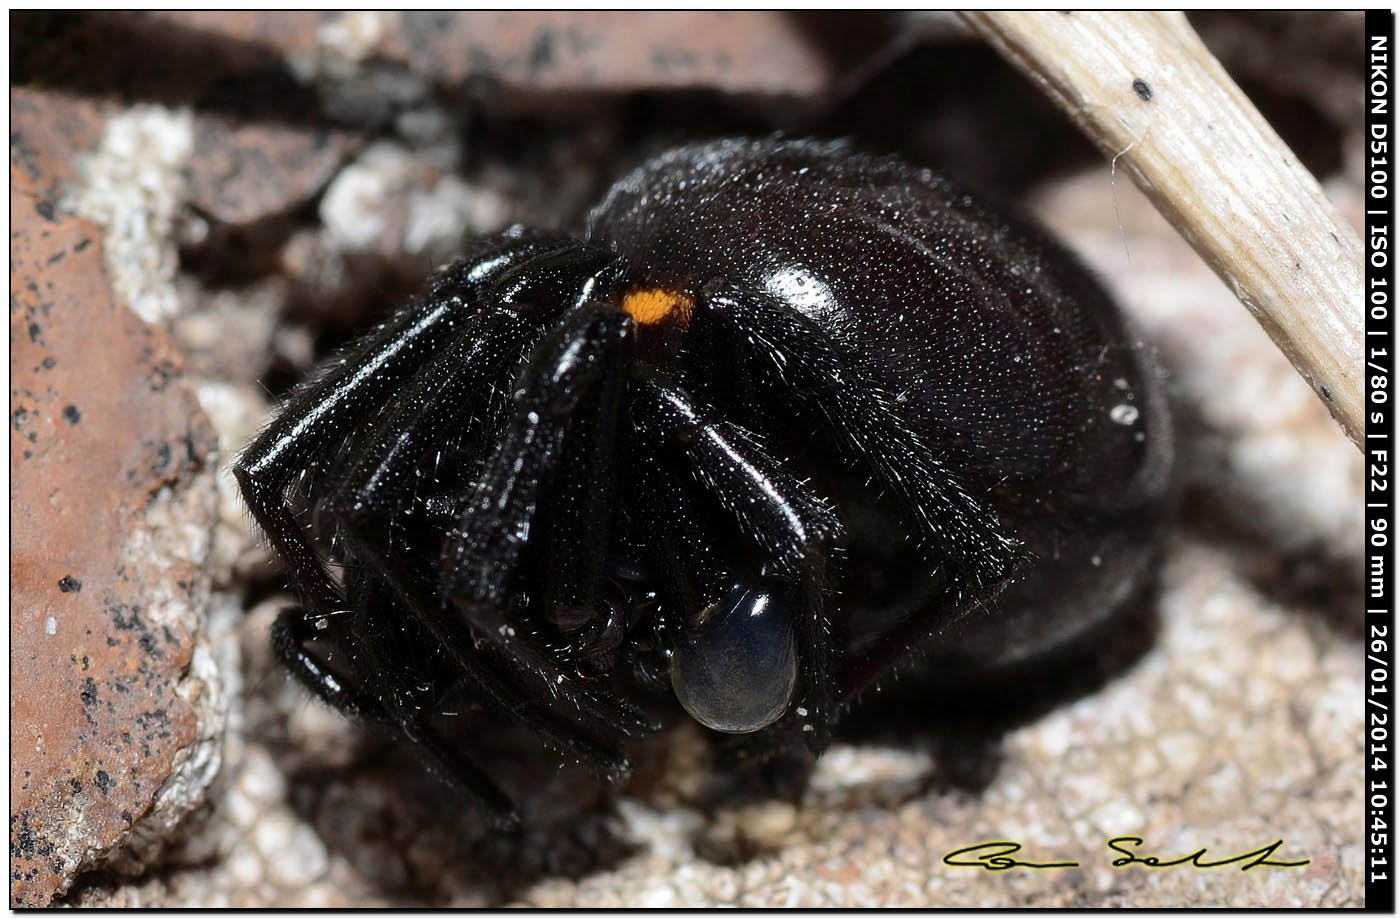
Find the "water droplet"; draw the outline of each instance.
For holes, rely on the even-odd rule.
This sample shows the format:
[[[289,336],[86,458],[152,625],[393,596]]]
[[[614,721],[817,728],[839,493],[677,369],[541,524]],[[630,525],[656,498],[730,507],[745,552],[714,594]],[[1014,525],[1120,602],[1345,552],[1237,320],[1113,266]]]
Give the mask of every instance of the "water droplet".
[[[1112,408],[1109,413],[1110,420],[1121,425],[1131,425],[1136,422],[1139,416],[1139,411],[1135,406],[1124,403],[1120,403]]]

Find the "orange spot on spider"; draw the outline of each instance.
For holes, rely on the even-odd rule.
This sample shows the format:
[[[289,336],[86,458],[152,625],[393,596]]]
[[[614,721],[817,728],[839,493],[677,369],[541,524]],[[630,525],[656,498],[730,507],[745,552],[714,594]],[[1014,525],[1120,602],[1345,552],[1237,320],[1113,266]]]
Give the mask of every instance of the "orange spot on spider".
[[[684,293],[657,288],[649,288],[630,291],[622,299],[621,308],[626,312],[640,325],[654,324],[673,317],[683,326],[687,323],[694,305],[692,299]]]

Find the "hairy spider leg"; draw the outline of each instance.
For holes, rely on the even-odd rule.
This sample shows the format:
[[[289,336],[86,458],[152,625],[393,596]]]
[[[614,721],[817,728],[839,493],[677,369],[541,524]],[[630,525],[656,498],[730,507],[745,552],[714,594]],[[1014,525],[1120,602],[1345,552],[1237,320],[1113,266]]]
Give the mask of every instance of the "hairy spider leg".
[[[766,293],[734,284],[722,284],[702,296],[700,310],[727,332],[724,340],[737,351],[759,362],[780,397],[797,411],[814,418],[833,434],[846,457],[865,465],[911,516],[922,538],[957,581],[984,588],[1010,577],[1020,559],[1019,543],[1004,531],[989,507],[968,492],[905,421],[893,397],[878,383],[878,377],[804,314]]]
[[[674,648],[683,638],[683,628],[695,626],[704,607],[719,600],[735,580],[714,548],[726,539],[711,525],[677,471],[673,471],[657,447],[665,442],[659,431],[634,446],[638,468],[648,470],[634,483],[643,507],[665,509],[647,521],[648,541],[638,549],[657,572],[658,587],[664,602],[655,618],[654,633],[662,648]],[[809,721],[815,730],[802,732],[800,719],[788,718],[756,734],[734,734],[724,740],[719,755],[733,765],[767,761],[801,737],[801,743],[814,748],[825,745],[825,733],[816,730],[821,721]],[[819,661],[803,679],[817,684],[824,665]],[[804,641],[821,637],[819,632],[804,637]],[[812,650],[822,654],[824,646]],[[805,698],[799,704],[806,709]]]
[[[470,455],[487,426],[493,398],[504,402],[501,396],[543,332],[543,322],[512,310],[493,308],[467,318],[453,342],[429,359],[369,424],[332,478],[336,484],[320,504],[320,510],[341,527],[357,529],[390,549],[395,541],[395,528],[427,513],[427,502],[439,485],[438,467],[445,458],[450,469]],[[433,469],[424,469],[428,459],[433,459]]]
[[[483,289],[506,271],[551,250],[579,244],[565,237],[505,234],[439,275],[426,295],[394,315],[346,351],[314,379],[298,387],[276,418],[239,458],[232,469],[248,507],[288,571],[290,579],[313,619],[345,609],[341,594],[286,496],[299,475],[318,472],[330,464],[341,444],[438,350],[454,339],[465,320],[479,307]]]
[[[456,683],[461,680],[454,661],[416,620],[396,590],[371,567],[351,560],[344,567],[345,594],[352,614],[334,618],[338,637],[343,636],[348,641],[345,674],[363,690],[370,690],[391,715],[410,721],[420,719],[442,693],[444,682]],[[323,620],[316,622],[318,632],[330,627],[331,621]]]
[[[896,627],[866,652],[865,659],[848,668],[837,683],[837,703],[845,707],[897,661],[925,646],[952,623],[952,617],[991,601],[1010,581],[1024,558],[1018,542],[1000,528],[993,513],[966,490],[904,421],[893,398],[880,386],[874,374],[802,313],[766,293],[733,284],[717,287],[701,299],[702,316],[717,321],[729,346],[758,361],[775,383],[774,391],[796,411],[804,412],[833,433],[845,454],[870,470],[884,487],[901,499],[930,548],[943,554],[956,588],[967,585],[974,605],[967,608],[964,596],[953,597],[942,612],[937,607]]]
[[[674,646],[674,629],[682,625],[693,627],[705,605],[716,601],[733,579],[716,549],[723,539],[704,517],[678,475],[670,469],[659,448],[665,444],[659,437],[645,437],[633,445],[636,467],[646,472],[637,476],[633,487],[640,500],[636,502],[637,508],[664,508],[666,513],[652,513],[642,524],[648,538],[637,547],[656,570],[660,589],[668,607],[679,615],[658,617],[658,634],[664,646]],[[655,532],[660,538],[650,538]]]
[[[578,728],[585,719],[592,732],[621,740],[657,729],[644,714],[617,700],[610,700],[611,720],[599,720],[598,691],[576,679],[512,613],[508,588],[530,536],[547,478],[567,455],[562,448],[573,422],[585,412],[596,418],[607,390],[602,382],[623,378],[632,343],[633,321],[614,307],[594,304],[567,314],[536,350],[516,394],[514,411],[460,517],[458,529],[449,536],[442,557],[443,591],[466,619],[443,616],[468,636],[467,625],[504,652],[521,682],[537,684],[541,698],[552,700],[555,710],[570,709]],[[601,748],[579,734],[565,750],[587,760],[614,780],[630,771],[630,762],[618,752]]]
[[[702,608],[720,598],[732,581],[716,550],[726,540],[699,514],[690,495],[651,442],[635,437],[630,424],[622,425],[618,451],[626,456],[625,501],[620,502],[613,526],[611,553],[605,564],[606,580],[617,590],[611,599],[606,589],[599,595],[605,604],[620,599],[618,630],[624,639],[615,648],[616,655],[609,670],[621,674],[641,694],[670,699],[673,694],[666,651],[674,647],[681,626],[698,621]]]
[[[809,748],[823,750],[829,741],[831,713],[825,587],[826,561],[829,548],[841,535],[840,521],[823,499],[785,471],[753,434],[730,422],[713,420],[713,411],[675,385],[653,376],[639,380],[634,389],[633,415],[641,435],[684,457],[696,482],[715,499],[772,562],[777,573],[795,585],[799,666],[803,697],[783,718],[790,725],[798,725]]]
[[[605,376],[622,374],[634,326],[631,319],[616,309],[601,305],[590,305],[568,314],[537,348],[515,394],[513,415],[462,514],[462,527],[444,555],[444,575],[453,598],[480,601],[499,606],[506,600],[507,582],[531,536],[531,528],[546,474],[555,468],[568,428],[583,408],[597,409],[596,389]]]
[[[542,614],[562,630],[594,617],[611,537],[614,513],[619,424],[627,376],[621,367],[614,367],[597,381],[593,409],[575,413],[561,449],[568,460],[559,463],[554,479],[547,517],[542,520],[546,540]]]
[[[968,617],[984,612],[989,605],[995,608],[998,597],[1011,582],[1005,581],[980,591],[973,599],[951,597],[900,623],[865,649],[858,660],[854,661],[841,676],[837,685],[837,695],[842,705],[851,705],[863,693],[877,685],[881,677],[890,674],[898,663],[915,661],[920,653],[930,650],[940,637]]]
[[[424,506],[423,459],[446,430],[469,429],[480,423],[471,416],[486,412],[480,394],[507,389],[536,341],[541,322],[506,309],[479,314],[473,327],[434,359],[399,394],[396,408],[380,416],[342,478],[342,485],[326,500],[325,512],[340,525],[342,541],[353,558],[377,570],[409,604],[421,621],[452,649],[468,682],[489,702],[534,724],[554,746],[580,752],[569,715],[581,711],[587,728],[610,739],[619,739],[619,725],[641,726],[634,712],[577,684],[554,664],[542,704],[519,699],[509,681],[476,645],[469,632],[440,620],[452,618],[441,609],[436,591],[439,573],[432,561],[422,558],[424,548],[404,538],[395,550],[393,532],[394,523],[408,515],[441,514]],[[535,706],[546,710],[536,718],[527,717],[520,709]],[[374,641],[366,652],[371,655],[384,654],[382,642]],[[570,693],[569,710],[557,697]],[[548,712],[561,716],[564,724],[555,724]]]
[[[327,704],[352,717],[398,730],[426,754],[431,766],[480,805],[495,823],[503,827],[518,823],[518,816],[510,800],[482,770],[435,729],[420,718],[407,721],[385,709],[378,699],[354,685],[353,680],[338,672],[326,661],[306,648],[307,641],[328,641],[348,659],[353,659],[354,638],[346,628],[343,617],[325,620],[326,628],[318,630],[303,608],[290,607],[281,611],[271,630],[273,648],[277,656],[298,681]]]
[[[380,412],[397,387],[412,376],[442,348],[457,339],[465,323],[479,311],[487,291],[507,275],[561,252],[577,252],[582,246],[568,235],[510,231],[480,245],[474,252],[435,277],[427,293],[353,345],[319,375],[296,390],[280,414],[238,460],[233,470],[248,506],[289,572],[289,577],[305,606],[296,612],[308,622],[334,623],[339,630],[349,608],[288,500],[287,492],[299,475],[321,476],[366,418]],[[349,698],[343,694],[326,694],[304,662],[292,671],[333,706]],[[413,726],[412,713],[401,710],[385,720],[398,722],[410,739],[422,732]],[[359,651],[379,650],[376,642],[357,641]],[[285,631],[284,635],[313,635],[309,627]],[[499,794],[480,795],[490,810]],[[287,659],[291,649],[283,647],[281,655]],[[469,790],[479,783],[463,781]],[[373,681],[383,687],[383,675]]]
[[[349,561],[372,570],[414,609],[436,606],[436,569],[423,558],[424,548],[413,539],[412,521],[425,517],[424,493],[436,483],[422,474],[425,460],[440,451],[443,431],[458,431],[463,454],[471,449],[468,439],[481,428],[493,390],[506,388],[541,331],[542,322],[511,310],[497,309],[470,316],[453,342],[428,361],[375,418],[337,470],[336,487],[318,505],[317,512],[336,526],[336,537]],[[359,639],[360,653],[372,663],[366,670],[384,688],[386,705],[406,721],[416,716],[411,700],[399,697],[391,677],[399,667],[397,644],[376,601],[371,597],[365,602],[351,602],[351,629]],[[475,685],[486,679],[483,662],[477,662],[466,678]],[[506,688],[498,685],[487,697],[509,696]]]

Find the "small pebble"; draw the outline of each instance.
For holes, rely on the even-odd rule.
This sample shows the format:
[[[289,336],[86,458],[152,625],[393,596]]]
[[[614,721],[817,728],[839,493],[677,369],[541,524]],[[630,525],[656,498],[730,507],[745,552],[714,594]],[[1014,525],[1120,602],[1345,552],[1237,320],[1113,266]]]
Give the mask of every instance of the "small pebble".
[[[247,888],[257,884],[261,881],[263,872],[263,860],[254,852],[247,849],[241,849],[234,852],[230,857],[228,863],[228,868],[231,878],[241,887]]]
[[[268,857],[280,856],[288,846],[292,837],[294,826],[292,819],[285,814],[273,813],[262,817],[254,828],[253,839],[258,850]]]
[[[269,859],[268,869],[271,879],[280,886],[290,888],[303,887],[321,878],[328,871],[328,857],[324,846],[310,827],[300,824],[291,828],[287,844],[284,848]]]

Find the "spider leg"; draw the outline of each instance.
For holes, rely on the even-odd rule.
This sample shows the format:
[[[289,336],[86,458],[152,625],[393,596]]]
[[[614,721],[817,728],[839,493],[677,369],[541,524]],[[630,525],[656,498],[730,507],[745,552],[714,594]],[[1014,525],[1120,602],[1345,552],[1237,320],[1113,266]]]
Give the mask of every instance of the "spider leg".
[[[580,685],[532,641],[515,631],[516,626],[504,624],[504,617],[485,614],[474,608],[464,609],[470,624],[451,610],[441,609],[437,595],[417,583],[390,576],[386,580],[404,597],[432,635],[447,649],[464,681],[484,703],[525,723],[554,749],[591,764],[609,778],[620,778],[630,770],[630,762],[610,746],[638,733],[656,729],[633,710],[611,700],[596,697],[592,689]],[[374,559],[375,551],[352,536],[346,539],[358,556]],[[501,622],[492,633],[476,625],[482,617]]]
[[[505,387],[538,332],[539,322],[503,308],[470,316],[453,342],[437,353],[395,396],[394,406],[381,412],[337,474],[338,485],[319,506],[317,511],[335,522],[338,541],[352,559],[376,572],[421,619],[424,609],[436,609],[435,571],[423,561],[428,551],[414,539],[413,521],[423,515],[422,499],[424,457],[442,458],[444,432],[461,431],[463,438],[482,425],[471,416],[485,413],[492,391]],[[395,678],[402,656],[395,647],[411,624],[407,622],[386,623],[384,606],[393,600],[369,594],[349,598],[354,632],[368,667],[364,668],[380,688],[380,697],[396,719],[409,726],[419,715],[414,701],[400,692],[405,680]],[[469,683],[478,689],[486,667],[481,662],[460,662]],[[469,445],[456,445],[447,452],[469,452]]]
[[[976,596],[974,606],[993,600],[1023,558],[1020,545],[999,527],[992,512],[962,488],[955,476],[905,423],[892,396],[878,384],[876,375],[806,316],[766,293],[731,284],[717,287],[702,298],[704,319],[713,320],[725,341],[760,366],[795,410],[809,414],[833,433],[844,453],[870,470],[879,482],[908,508],[924,543],[938,552],[953,576],[953,584],[969,583]],[[843,674],[837,685],[837,704],[848,704],[896,661],[933,640],[969,607],[957,601],[901,624],[870,648]]]
[[[513,417],[500,438],[463,513],[461,530],[449,543],[443,561],[449,594],[456,600],[480,601],[499,606],[505,599],[507,583],[531,534],[531,527],[546,475],[556,467],[567,430],[584,406],[597,407],[597,399],[590,399],[604,378],[622,374],[633,329],[632,319],[610,307],[588,306],[565,318],[536,350],[516,392]]]
[[[575,414],[560,451],[571,460],[557,464],[548,516],[543,522],[547,532],[546,565],[542,613],[564,632],[573,624],[593,617],[597,604],[598,592],[611,539],[619,423],[625,386],[625,373],[615,366],[599,380],[590,407]]]
[[[830,545],[838,539],[842,530],[833,510],[821,498],[786,472],[753,435],[733,423],[713,420],[712,413],[677,386],[653,377],[638,382],[633,402],[633,417],[641,436],[684,458],[696,481],[734,519],[743,533],[772,561],[777,573],[795,585],[800,680],[805,694],[786,719],[801,721],[804,740],[816,751],[828,744],[832,712],[825,596],[826,561]]]
[[[680,625],[693,625],[706,605],[715,601],[730,585],[732,579],[716,548],[723,540],[707,522],[679,477],[670,469],[658,447],[660,438],[644,438],[635,447],[636,467],[647,472],[638,476],[634,486],[640,495],[639,508],[665,508],[665,513],[653,514],[641,524],[647,538],[639,547],[657,571],[660,589],[668,607],[679,614],[679,622],[670,617],[659,624],[662,634]]]
[[[554,744],[599,766],[613,778],[631,768],[624,757],[600,744],[617,744],[630,737],[657,729],[644,714],[577,679],[512,612],[509,588],[534,529],[536,512],[548,479],[569,455],[564,449],[567,435],[579,418],[589,416],[602,437],[610,426],[631,343],[632,319],[612,307],[587,306],[572,313],[538,346],[515,394],[514,413],[490,455],[473,492],[461,510],[458,529],[449,537],[442,554],[442,588],[462,617],[438,611],[431,625],[450,647],[472,647],[477,634],[504,652],[514,676],[532,689],[550,719],[536,726],[552,726]],[[598,539],[601,534],[584,532],[591,513],[606,516],[608,510],[595,504],[567,526],[579,529],[579,539]],[[567,567],[590,563],[584,552],[562,560]],[[569,574],[576,583],[586,578]]]
[[[293,640],[295,620],[284,621],[278,635],[279,653],[301,681],[332,704],[396,726],[490,810],[511,817],[509,802],[432,728],[381,665],[393,659],[386,647],[404,631],[383,625],[381,611],[361,607],[348,626],[341,625],[347,605],[306,530],[296,518],[286,493],[299,475],[312,474],[312,497],[343,449],[357,440],[366,419],[382,414],[392,392],[446,346],[461,339],[489,296],[495,303],[521,302],[524,313],[569,306],[536,297],[539,278],[554,280],[566,272],[575,280],[604,270],[612,256],[560,235],[507,231],[437,277],[426,297],[395,315],[295,393],[273,423],[238,460],[233,470],[251,510],[284,563],[307,609],[301,620],[337,624],[337,644],[354,672],[327,683],[333,672]],[[368,603],[364,597],[350,597],[356,604]]]
[[[558,748],[608,763],[608,771],[616,771],[616,753],[600,753],[590,741],[576,736],[567,715],[583,713],[589,728],[610,738],[623,739],[628,729],[641,730],[651,726],[637,714],[582,687],[550,657],[527,641],[508,641],[496,616],[487,635],[494,644],[510,644],[509,653],[528,666],[528,674],[549,677],[549,686],[540,686],[545,702],[537,703],[519,697],[501,668],[511,669],[510,662],[494,663],[468,628],[442,607],[437,592],[438,572],[423,555],[440,547],[415,545],[407,534],[399,537],[395,547],[395,525],[409,515],[441,515],[441,510],[422,500],[424,456],[430,456],[446,430],[471,427],[471,413],[480,409],[478,394],[507,387],[535,324],[506,309],[478,316],[476,327],[443,352],[401,392],[396,409],[381,416],[323,510],[339,523],[341,540],[353,557],[372,567],[389,582],[440,641],[451,649],[469,683],[489,702],[530,722]],[[498,462],[508,462],[517,444],[497,450]],[[375,656],[383,644],[371,640],[365,653]],[[576,710],[567,709],[560,696],[569,695]]]
[[[417,563],[419,559],[389,552],[399,529],[428,512],[425,493],[434,487],[446,452],[449,468],[470,457],[494,398],[506,389],[540,335],[541,322],[511,310],[501,309],[475,314],[462,323],[455,339],[426,362],[394,395],[393,403],[374,418],[355,449],[337,472],[335,485],[318,508],[344,531],[359,531],[362,539],[381,545],[379,556],[385,565]]]
[[[502,235],[437,277],[427,295],[388,319],[361,341],[349,348],[320,374],[297,389],[277,417],[236,461],[232,470],[247,505],[282,562],[308,610],[324,616],[343,608],[340,592],[287,499],[287,492],[299,475],[328,465],[336,450],[365,418],[380,408],[396,387],[412,376],[423,361],[454,338],[462,324],[478,307],[482,292],[505,273],[550,252],[580,245],[559,236]]]
[[[838,697],[843,705],[850,705],[864,692],[877,685],[881,677],[892,672],[899,662],[909,660],[921,651],[930,648],[939,636],[967,617],[984,611],[986,604],[995,603],[998,591],[992,591],[986,596],[977,598],[970,604],[951,602],[936,603],[926,614],[906,620],[884,634],[847,667],[838,684]]]
[[[990,586],[1009,577],[1020,557],[1019,544],[999,527],[993,511],[962,487],[955,476],[905,422],[892,395],[879,386],[878,378],[810,319],[769,294],[733,284],[722,284],[704,294],[700,314],[716,323],[728,345],[757,362],[797,410],[816,416],[834,434],[844,453],[867,467],[882,485],[908,508],[922,538],[958,576],[978,587]]]
[[[353,678],[338,672],[327,662],[306,647],[310,639],[327,639],[348,658],[353,659],[352,637],[344,629],[344,617],[309,617],[304,609],[292,607],[282,610],[272,628],[272,642],[276,655],[299,682],[329,705],[352,717],[397,729],[424,751],[433,767],[483,808],[497,824],[507,826],[517,822],[518,817],[509,799],[481,769],[421,717],[405,720],[387,711],[377,698],[355,687]],[[325,630],[318,629],[315,622],[325,623]]]

